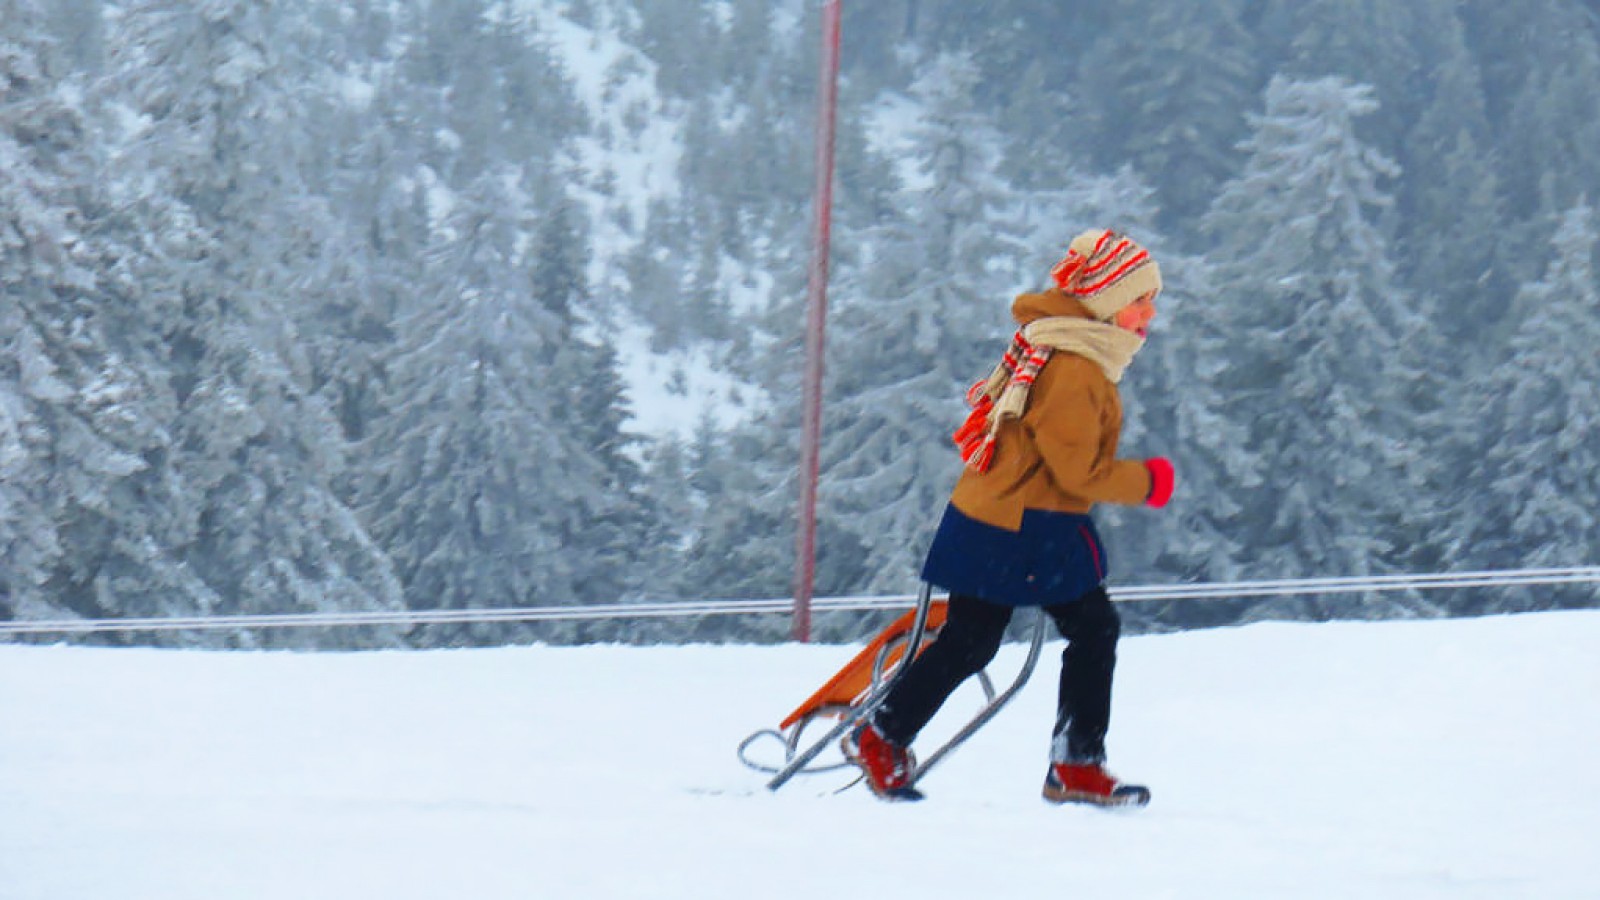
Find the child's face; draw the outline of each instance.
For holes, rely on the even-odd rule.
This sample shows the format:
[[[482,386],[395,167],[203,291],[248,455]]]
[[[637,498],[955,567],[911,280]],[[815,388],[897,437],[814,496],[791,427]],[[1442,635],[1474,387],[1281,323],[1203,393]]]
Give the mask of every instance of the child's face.
[[[1144,295],[1118,312],[1111,321],[1117,326],[1136,333],[1142,338],[1147,337],[1149,326],[1156,314],[1155,295],[1153,293]]]

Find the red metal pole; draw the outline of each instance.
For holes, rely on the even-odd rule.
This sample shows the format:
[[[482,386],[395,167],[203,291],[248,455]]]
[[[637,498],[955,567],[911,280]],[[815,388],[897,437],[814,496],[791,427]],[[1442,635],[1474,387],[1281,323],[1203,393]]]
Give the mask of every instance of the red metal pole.
[[[824,0],[817,125],[815,135],[814,229],[807,302],[806,361],[800,482],[801,486],[792,638],[802,643],[809,642],[811,626],[811,603],[815,578],[816,513],[819,470],[823,379],[823,364],[834,164],[834,153],[841,22],[841,0]]]

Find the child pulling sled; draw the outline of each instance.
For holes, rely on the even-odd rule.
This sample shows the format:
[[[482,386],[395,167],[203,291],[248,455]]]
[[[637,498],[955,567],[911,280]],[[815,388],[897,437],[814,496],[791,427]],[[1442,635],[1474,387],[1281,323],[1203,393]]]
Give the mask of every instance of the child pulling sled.
[[[1147,804],[1149,789],[1122,782],[1107,771],[1105,745],[1120,618],[1104,587],[1109,562],[1089,512],[1100,502],[1163,507],[1176,484],[1172,463],[1164,457],[1136,460],[1116,458],[1122,415],[1117,385],[1148,333],[1161,283],[1159,268],[1146,249],[1120,233],[1097,229],[1078,236],[1053,272],[1053,288],[1017,297],[1011,311],[1019,327],[1000,365],[968,392],[971,415],[954,436],[966,463],[929,550],[922,573],[925,582],[950,591],[947,618],[935,642],[909,662],[880,705],[842,739],[843,752],[861,769],[874,794],[887,799],[914,799],[916,766],[909,747],[950,694],[993,659],[1016,607],[1042,607],[1067,642],[1060,674],[1058,711],[1042,793],[1045,800],[1113,806]]]

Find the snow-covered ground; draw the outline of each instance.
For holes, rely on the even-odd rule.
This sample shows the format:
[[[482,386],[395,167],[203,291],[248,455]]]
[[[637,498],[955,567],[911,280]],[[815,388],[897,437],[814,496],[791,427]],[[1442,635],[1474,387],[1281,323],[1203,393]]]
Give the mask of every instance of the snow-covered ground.
[[[623,648],[606,647],[351,654],[231,653],[0,646],[0,898],[11,900],[322,898],[939,898],[1600,898],[1600,612],[1568,612],[1443,622],[1271,624],[1123,641],[1111,750],[1114,770],[1153,786],[1154,804],[1132,813],[1046,805],[1037,797],[1053,706],[1054,653],[1014,705],[927,778],[924,804],[882,805],[859,787],[836,795],[840,774],[808,776],[773,794],[733,753],[742,736],[775,723],[855,651],[841,646]],[[945,730],[978,701],[964,688],[935,725]],[[1003,679],[1020,660],[1022,648],[1007,646],[992,671]]]

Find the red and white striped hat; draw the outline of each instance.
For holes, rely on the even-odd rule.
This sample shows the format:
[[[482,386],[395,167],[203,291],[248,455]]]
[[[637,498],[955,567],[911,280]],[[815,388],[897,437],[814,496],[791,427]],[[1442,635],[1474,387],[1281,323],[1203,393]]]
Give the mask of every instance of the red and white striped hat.
[[[1147,293],[1158,293],[1162,286],[1159,267],[1147,250],[1128,237],[1110,230],[1096,229],[1079,234],[1071,243],[1068,253],[1052,270],[1052,276],[1057,286],[1065,293],[1078,299],[1099,321],[1108,321],[1119,311]]]

